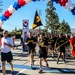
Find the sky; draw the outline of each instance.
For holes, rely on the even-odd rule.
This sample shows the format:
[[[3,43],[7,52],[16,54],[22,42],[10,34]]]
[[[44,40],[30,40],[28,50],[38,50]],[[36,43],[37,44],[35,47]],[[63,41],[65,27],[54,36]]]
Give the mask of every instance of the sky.
[[[32,26],[34,19],[35,11],[37,10],[40,16],[43,26],[47,25],[46,24],[45,19],[47,18],[45,17],[46,15],[45,11],[47,7],[46,4],[47,4],[47,0],[41,1],[43,0],[34,2],[32,1],[19,9],[7,20],[6,20],[2,26],[2,28],[7,30],[10,31],[14,30],[16,26],[17,29],[21,28],[22,30],[22,20],[29,20],[29,29],[33,28],[32,27]],[[54,5],[56,8],[56,12],[58,15],[60,23],[61,21],[62,23],[63,19],[67,22],[69,23],[67,24],[69,24],[71,28],[75,28],[75,15],[72,15],[72,13],[63,7],[58,4],[54,3]],[[14,2],[18,1],[16,0],[3,0],[3,6],[0,6],[0,8],[3,8],[2,13],[0,13],[0,15],[2,15],[6,9],[7,10],[9,7],[9,6],[14,4]],[[73,3],[75,3],[75,0],[72,0]]]

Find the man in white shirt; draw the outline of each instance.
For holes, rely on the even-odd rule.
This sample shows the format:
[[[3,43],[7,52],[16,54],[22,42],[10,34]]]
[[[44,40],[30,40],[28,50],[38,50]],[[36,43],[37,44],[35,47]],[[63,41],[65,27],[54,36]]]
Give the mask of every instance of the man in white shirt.
[[[13,73],[13,66],[12,62],[13,58],[11,51],[11,48],[14,48],[12,40],[9,36],[8,38],[8,32],[9,31],[5,30],[3,32],[2,44],[1,51],[1,56],[2,68],[3,75],[5,75],[6,70],[5,67],[6,61],[10,64],[11,68],[11,72]]]

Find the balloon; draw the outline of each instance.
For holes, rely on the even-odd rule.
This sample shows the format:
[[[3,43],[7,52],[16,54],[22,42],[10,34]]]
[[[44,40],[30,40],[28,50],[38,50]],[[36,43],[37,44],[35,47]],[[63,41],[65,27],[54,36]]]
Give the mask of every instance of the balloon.
[[[26,3],[26,1],[24,0],[18,0],[18,2],[20,6],[24,6]]]
[[[13,8],[12,4],[8,9],[9,12],[13,14],[16,10],[14,9],[16,8]]]
[[[3,21],[7,21],[5,20],[9,19],[10,16],[17,10],[26,4],[32,1],[39,1],[37,0],[19,0],[16,2],[8,8],[0,18],[0,24],[2,27]]]
[[[58,0],[58,2],[61,6],[65,6],[68,1],[69,0]]]
[[[74,16],[75,14],[75,6],[71,11]]]
[[[11,13],[10,13],[7,9],[4,13],[4,16],[8,18],[13,14]]]
[[[35,1],[37,0],[33,0],[31,1]]]
[[[19,2],[15,2],[13,6],[17,11],[20,7],[21,9],[21,6],[17,3]]]
[[[70,11],[75,7],[74,3],[73,5],[71,1],[72,0],[68,0],[68,2],[66,4],[65,8],[69,10]]]
[[[52,0],[47,0],[48,2]]]
[[[62,6],[64,6],[67,5],[63,2],[59,2],[59,4]]]
[[[54,2],[58,3],[58,0],[52,0],[52,2]]]
[[[2,26],[4,22],[0,20],[0,25],[2,28]]]
[[[27,4],[28,3],[32,1],[33,0],[25,0]]]
[[[0,18],[2,21],[6,21],[8,18],[3,15],[0,17]]]

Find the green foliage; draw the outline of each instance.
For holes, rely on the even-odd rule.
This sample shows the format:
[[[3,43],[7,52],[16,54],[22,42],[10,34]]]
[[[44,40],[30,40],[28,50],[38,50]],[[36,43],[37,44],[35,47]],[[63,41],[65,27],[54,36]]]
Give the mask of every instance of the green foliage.
[[[2,27],[1,29],[0,27],[0,36],[3,37],[2,33],[3,31]]]
[[[0,32],[4,31],[2,30],[4,29],[0,28]]]
[[[56,8],[53,6],[53,2],[51,1],[50,0],[47,4],[46,15],[46,23],[45,30],[48,32],[49,29],[52,31],[50,32],[55,34],[56,33],[71,33],[71,30],[69,24],[67,22],[66,23],[64,19],[61,24],[59,21],[59,18],[56,12],[55,13]]]
[[[22,29],[17,29],[19,30],[15,29],[17,30],[11,30],[13,31],[9,32],[9,36],[15,35],[17,39],[18,38],[21,38]]]
[[[40,30],[46,34],[48,33],[46,29],[42,29]]]
[[[15,26],[15,31],[17,31],[17,28]]]
[[[23,29],[19,29],[17,30],[16,26],[15,29],[10,32],[9,31],[9,35],[10,37],[14,35],[17,37],[15,38],[21,38],[22,30]],[[0,29],[0,32],[3,32],[3,29]],[[2,37],[2,34],[1,35]]]
[[[59,23],[59,19],[57,13],[55,12],[56,8],[53,6],[53,2],[51,1],[50,0],[47,4],[46,15],[46,24],[45,29],[48,31],[49,28],[51,31],[51,33],[55,33],[55,29],[58,28]]]
[[[71,30],[69,24],[67,22],[66,23],[64,19],[60,24],[59,32],[60,31],[62,33],[71,33]]]

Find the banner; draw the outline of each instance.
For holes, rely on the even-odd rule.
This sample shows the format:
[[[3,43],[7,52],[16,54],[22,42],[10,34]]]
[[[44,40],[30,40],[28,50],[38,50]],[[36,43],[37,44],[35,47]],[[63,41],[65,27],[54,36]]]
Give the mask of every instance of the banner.
[[[23,20],[23,29],[29,29],[29,20]]]
[[[37,9],[36,11],[34,19],[34,22],[32,26],[32,29],[34,29],[38,27],[38,26],[42,26],[42,23],[39,15],[38,14]]]
[[[23,20],[23,22],[22,33],[23,41],[25,41],[28,36],[29,28],[29,20]]]
[[[23,21],[22,31],[22,35],[23,47],[23,52],[28,50],[27,44],[26,46],[24,43],[26,40],[28,36],[29,28],[29,20],[23,20],[22,23]]]

